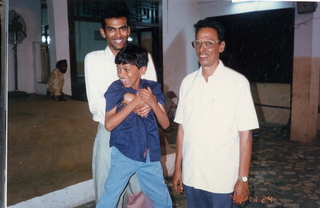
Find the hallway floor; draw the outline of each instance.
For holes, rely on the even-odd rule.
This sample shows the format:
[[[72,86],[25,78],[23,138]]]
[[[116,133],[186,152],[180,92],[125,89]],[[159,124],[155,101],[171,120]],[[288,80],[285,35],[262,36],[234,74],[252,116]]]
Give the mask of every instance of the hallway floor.
[[[91,166],[92,150],[97,124],[93,121],[86,102],[71,100],[66,102],[48,101],[45,96],[35,95],[31,94],[25,100],[13,99],[9,98],[8,115],[8,178],[7,201],[8,206],[58,190],[62,189],[80,182],[92,179]]]
[[[261,128],[253,132],[254,137],[253,142],[253,154],[249,181],[250,187],[250,200],[240,207],[253,208],[261,207],[276,208],[320,208],[320,144],[319,139],[312,143],[305,144],[289,141],[289,130],[286,126],[273,124],[260,123]],[[174,208],[186,208],[186,203],[184,195],[179,195],[172,190],[172,185],[171,178],[165,178],[173,200]],[[165,131],[169,143],[174,149],[175,145],[175,137],[177,126],[173,123],[169,129]],[[76,208],[95,208],[94,201]]]
[[[46,101],[41,97],[31,97],[24,101],[9,101],[9,119],[8,128],[9,132],[8,167],[9,180],[8,187],[8,205],[50,192],[91,178],[91,160],[93,140],[96,130],[96,123],[92,119],[86,102],[73,101],[61,102]],[[253,152],[249,183],[251,199],[241,207],[252,208],[256,207],[293,208],[320,208],[320,137],[314,142],[306,144],[290,141],[289,129],[283,125],[260,123],[261,128],[253,132]],[[186,208],[185,195],[179,195],[172,191],[171,178],[166,178],[167,183],[175,208]],[[174,149],[177,125],[173,123],[165,132],[169,145]],[[76,208],[94,208],[94,201]],[[35,174],[32,170],[40,165]],[[31,152],[34,150],[41,152],[36,154]],[[50,107],[53,111],[48,111],[46,107]]]

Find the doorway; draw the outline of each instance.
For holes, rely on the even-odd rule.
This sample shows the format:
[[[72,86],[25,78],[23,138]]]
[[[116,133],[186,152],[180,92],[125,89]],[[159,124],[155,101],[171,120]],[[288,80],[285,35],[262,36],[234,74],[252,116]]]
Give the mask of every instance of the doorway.
[[[104,50],[107,45],[106,40],[101,37],[99,29],[101,28],[100,17],[109,0],[85,1],[87,0],[68,0],[68,4],[70,45],[70,68],[71,74],[72,96],[74,99],[82,101],[87,101],[85,82],[84,65],[84,58],[89,52],[97,50]],[[159,14],[161,10],[161,0],[151,2],[138,0],[134,1],[126,0],[122,0],[128,7],[130,11],[130,25],[131,29],[130,42],[137,44],[147,49],[152,56],[156,70],[159,84],[163,84],[162,39],[162,21]]]

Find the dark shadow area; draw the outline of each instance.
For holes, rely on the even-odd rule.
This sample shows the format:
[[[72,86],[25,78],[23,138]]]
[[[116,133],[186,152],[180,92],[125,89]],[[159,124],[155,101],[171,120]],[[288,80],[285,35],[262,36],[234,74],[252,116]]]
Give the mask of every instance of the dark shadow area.
[[[227,66],[241,73],[247,77],[250,82],[277,83],[292,83],[293,65],[294,22],[294,8],[290,8],[288,9],[281,9],[265,11],[252,12],[232,15],[213,17],[211,18],[219,21],[224,25],[226,32],[225,40],[226,42],[226,49],[221,55],[221,59],[225,64]]]

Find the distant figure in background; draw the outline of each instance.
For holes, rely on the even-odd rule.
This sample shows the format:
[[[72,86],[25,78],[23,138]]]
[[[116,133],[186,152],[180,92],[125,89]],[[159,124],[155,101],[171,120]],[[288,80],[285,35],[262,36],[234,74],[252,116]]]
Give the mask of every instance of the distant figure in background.
[[[66,101],[66,97],[64,93],[62,91],[64,83],[64,73],[66,73],[68,65],[67,62],[67,60],[59,60],[56,65],[56,69],[53,70],[47,83],[47,97],[49,100],[53,100]]]

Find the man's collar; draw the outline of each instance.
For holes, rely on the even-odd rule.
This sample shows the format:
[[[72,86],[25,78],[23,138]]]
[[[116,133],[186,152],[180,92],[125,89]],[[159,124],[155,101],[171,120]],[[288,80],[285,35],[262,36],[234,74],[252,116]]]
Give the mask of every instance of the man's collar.
[[[115,58],[115,57],[112,52],[110,48],[107,46],[105,49],[105,53],[107,57],[110,57]]]
[[[222,61],[220,60],[219,59],[219,63],[215,71],[215,73],[220,73],[222,68],[224,68],[224,65]]]
[[[212,77],[212,76],[220,73],[222,68],[224,68],[224,65],[222,61],[220,60],[219,59],[219,63],[213,74],[210,76],[208,77]],[[197,75],[203,77],[202,72],[203,69],[201,65],[198,71],[200,73]]]

